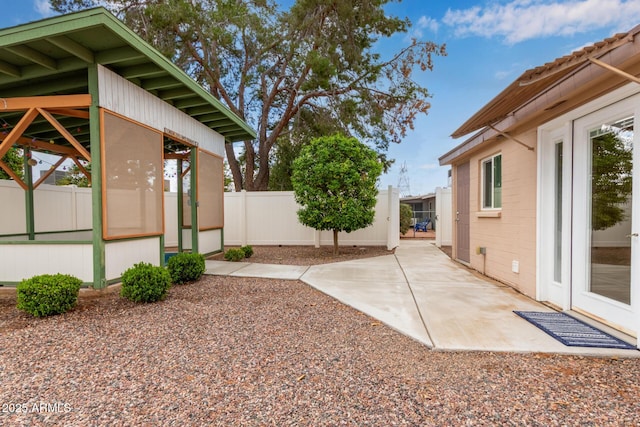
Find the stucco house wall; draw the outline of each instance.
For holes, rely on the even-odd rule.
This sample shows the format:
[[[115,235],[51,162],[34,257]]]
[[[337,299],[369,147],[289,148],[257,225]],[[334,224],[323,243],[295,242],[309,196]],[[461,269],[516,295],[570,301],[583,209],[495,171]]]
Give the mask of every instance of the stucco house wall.
[[[514,287],[528,296],[535,297],[536,287],[536,169],[537,161],[535,151],[531,151],[511,140],[501,139],[500,141],[483,147],[454,165],[454,171],[456,165],[468,160],[470,165],[470,266],[481,273]],[[500,216],[484,216],[481,206],[481,165],[483,160],[498,153],[502,153],[502,208],[498,211]],[[535,130],[531,130],[515,136],[518,140],[534,148],[537,139]],[[480,246],[486,248],[486,255],[478,254]],[[453,185],[454,199],[457,186]],[[516,261],[518,272],[513,272]]]
[[[458,216],[453,245],[453,257],[490,277],[512,286],[532,298],[552,304],[563,310],[573,310],[637,338],[640,330],[640,240],[638,229],[640,222],[640,174],[637,166],[640,159],[638,124],[640,113],[640,24],[626,33],[620,33],[538,67],[526,71],[454,132],[453,138],[472,135],[439,158],[440,164],[454,166],[454,215]],[[629,218],[603,230],[594,230],[594,191],[604,191],[593,186],[596,179],[605,174],[596,163],[612,155],[599,152],[593,142],[603,134],[617,135],[633,159],[633,193],[624,208],[628,211]],[[491,168],[496,153],[502,153],[501,207],[486,211],[481,208],[481,185],[483,161],[491,156]],[[594,249],[612,247],[608,257],[598,256]],[[616,172],[616,167],[606,166],[620,177],[629,177],[629,171]],[[623,191],[619,182],[611,191]]]

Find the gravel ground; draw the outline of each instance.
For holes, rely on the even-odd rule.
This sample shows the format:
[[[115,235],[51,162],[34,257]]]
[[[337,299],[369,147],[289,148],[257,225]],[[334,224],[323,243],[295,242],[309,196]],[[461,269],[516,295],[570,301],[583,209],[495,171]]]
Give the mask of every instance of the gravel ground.
[[[333,246],[322,246],[318,248],[311,246],[253,246],[254,254],[249,258],[244,259],[242,262],[293,265],[313,265],[345,261],[363,258],[393,254],[395,250],[387,250],[386,247],[378,246],[355,246],[339,247],[339,255],[333,255]],[[222,253],[209,258],[212,259],[223,259]],[[227,250],[231,247],[224,247]]]
[[[539,354],[435,352],[298,281],[208,276],[195,283],[172,287],[167,300],[149,305],[136,305],[111,292],[98,298],[83,297],[73,312],[37,320],[15,309],[15,297],[4,295],[0,300],[0,425],[131,426],[189,426],[218,425],[222,426],[449,425],[561,425],[628,426],[640,424],[640,359],[592,358]]]

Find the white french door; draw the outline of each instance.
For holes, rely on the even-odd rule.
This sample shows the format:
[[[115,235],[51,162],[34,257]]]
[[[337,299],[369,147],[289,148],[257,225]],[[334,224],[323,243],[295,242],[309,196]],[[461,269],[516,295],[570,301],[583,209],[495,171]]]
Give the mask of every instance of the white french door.
[[[636,130],[640,116],[640,97],[635,96],[575,120],[573,127],[573,205],[571,283],[571,306],[605,320],[633,332],[639,330],[640,266],[640,145],[640,131]]]

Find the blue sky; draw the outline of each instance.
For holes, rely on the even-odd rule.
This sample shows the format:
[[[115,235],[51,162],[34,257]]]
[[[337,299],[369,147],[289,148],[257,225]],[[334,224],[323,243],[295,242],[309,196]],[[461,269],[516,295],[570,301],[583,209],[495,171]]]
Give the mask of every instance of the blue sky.
[[[389,158],[396,158],[396,164],[381,179],[382,187],[399,185],[400,166],[406,162],[411,193],[415,195],[433,192],[436,186],[447,186],[447,168],[438,167],[438,157],[466,139],[453,140],[450,136],[461,124],[526,70],[538,66],[617,33],[627,31],[640,23],[640,0],[467,0],[461,1],[405,0],[388,5],[387,10],[392,14],[410,19],[413,24],[410,34],[396,36],[379,44],[381,52],[389,52],[410,42],[411,37],[447,44],[448,57],[436,57],[434,70],[418,74],[415,78],[433,94],[429,115],[418,119],[414,130],[410,132],[401,144],[390,147]],[[1,0],[0,27],[18,25],[51,15],[47,0]]]

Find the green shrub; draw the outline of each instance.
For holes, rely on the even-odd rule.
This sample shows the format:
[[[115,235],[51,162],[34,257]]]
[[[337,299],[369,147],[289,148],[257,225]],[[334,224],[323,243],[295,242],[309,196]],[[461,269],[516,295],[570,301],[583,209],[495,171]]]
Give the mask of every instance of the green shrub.
[[[19,283],[17,287],[17,308],[34,316],[39,317],[63,313],[69,310],[76,304],[82,280],[73,276],[64,274],[56,274],[54,275],[46,274],[26,279]]]
[[[254,252],[252,246],[248,245],[241,247],[241,249],[244,253],[244,257],[246,258],[250,258],[253,254]]]
[[[400,234],[404,234],[410,229],[412,225],[413,211],[410,205],[402,203],[400,205]]]
[[[171,277],[169,273],[165,268],[141,262],[128,269],[123,273],[122,278],[121,296],[126,298],[134,302],[142,302],[147,303],[162,300],[165,298],[168,290],[171,286]]]
[[[183,252],[171,257],[168,261],[167,266],[171,279],[174,284],[178,284],[198,280],[205,271],[205,260],[203,254],[191,253],[185,253]]]
[[[224,255],[224,259],[228,261],[232,261],[236,262],[241,260],[245,258],[245,253],[242,249],[238,248],[231,248],[226,251]]]

